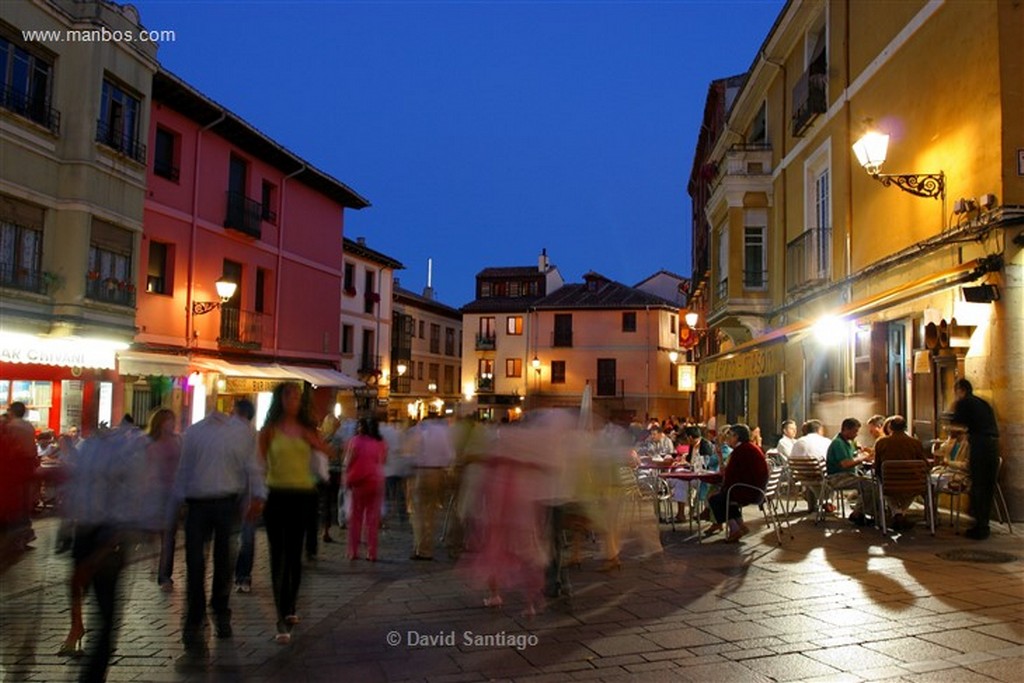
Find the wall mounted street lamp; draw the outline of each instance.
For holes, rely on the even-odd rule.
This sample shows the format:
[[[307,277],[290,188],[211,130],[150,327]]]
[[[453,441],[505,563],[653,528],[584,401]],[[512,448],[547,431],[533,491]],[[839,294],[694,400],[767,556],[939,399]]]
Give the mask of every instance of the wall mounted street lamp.
[[[676,364],[679,358],[679,353],[675,350],[670,350],[668,354],[669,359],[672,364]]]
[[[540,372],[541,362],[537,356],[535,355],[531,361],[531,365],[534,370]]]
[[[219,279],[215,281],[215,287],[220,300],[218,301],[194,301],[192,305],[192,311],[193,315],[202,315],[222,307],[222,305],[233,297],[237,288],[237,283],[229,279],[226,275],[222,275]]]
[[[396,371],[399,376],[404,376],[408,369],[408,366],[403,362],[399,362],[396,366]]]
[[[869,131],[853,145],[853,150],[859,162],[870,175],[885,186],[893,185],[906,192],[921,197],[938,199],[945,197],[945,180],[943,172],[923,174],[883,174],[878,171],[886,158],[889,136],[876,131]]]

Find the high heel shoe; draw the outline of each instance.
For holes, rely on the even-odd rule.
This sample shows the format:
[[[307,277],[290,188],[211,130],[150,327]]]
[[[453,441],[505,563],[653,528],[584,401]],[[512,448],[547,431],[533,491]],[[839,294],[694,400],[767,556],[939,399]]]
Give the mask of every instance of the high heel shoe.
[[[69,635],[59,649],[57,654],[60,656],[72,656],[76,657],[84,655],[83,642],[84,631],[76,636],[74,632]]]

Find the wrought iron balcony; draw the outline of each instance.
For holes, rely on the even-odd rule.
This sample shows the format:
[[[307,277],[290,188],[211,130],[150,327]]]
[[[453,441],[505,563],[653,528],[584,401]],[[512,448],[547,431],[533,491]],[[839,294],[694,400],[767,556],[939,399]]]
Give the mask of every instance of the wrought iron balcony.
[[[60,122],[60,112],[50,106],[49,99],[32,98],[26,93],[8,86],[0,90],[0,107],[26,118],[46,128],[55,135],[59,134]]]
[[[792,291],[829,279],[831,275],[831,228],[812,228],[788,243],[786,247],[786,260],[787,266],[786,289]]]
[[[358,373],[362,375],[379,375],[381,372],[381,356],[363,355],[360,359],[358,370]]]
[[[819,114],[827,112],[827,99],[826,95],[827,77],[823,64],[803,73],[795,84],[792,95],[792,136],[801,138]]]
[[[263,347],[263,324],[264,314],[253,311],[246,311],[236,308],[221,306],[220,311],[220,334],[217,340],[218,346],[249,349],[258,349]]]
[[[227,195],[227,208],[224,223],[225,228],[236,230],[258,239],[261,235],[262,208],[260,203],[248,198],[242,193],[228,190]]]
[[[390,385],[390,392],[398,394],[409,394],[411,391],[411,383],[412,379],[408,375],[400,376],[392,374]]]
[[[475,350],[494,350],[496,347],[496,335],[492,334],[477,334],[476,339]]]
[[[43,294],[47,292],[42,272],[41,270],[18,267],[11,263],[0,263],[0,287]]]
[[[111,126],[109,122],[99,118],[97,125],[96,141],[140,163],[144,163],[146,156],[146,147],[134,135],[134,131],[123,131]]]
[[[168,179],[175,182],[179,180],[180,173],[179,168],[173,165],[170,161],[157,158],[154,161],[154,166],[153,171],[155,175]]]
[[[757,290],[762,290],[767,288],[768,284],[768,274],[766,270],[760,269],[744,270],[743,275],[743,285],[744,289]]]
[[[132,283],[110,277],[104,278],[86,279],[86,297],[94,301],[130,307],[135,307],[135,288]]]
[[[492,375],[478,375],[476,378],[477,391],[480,393],[494,393],[494,380]]]

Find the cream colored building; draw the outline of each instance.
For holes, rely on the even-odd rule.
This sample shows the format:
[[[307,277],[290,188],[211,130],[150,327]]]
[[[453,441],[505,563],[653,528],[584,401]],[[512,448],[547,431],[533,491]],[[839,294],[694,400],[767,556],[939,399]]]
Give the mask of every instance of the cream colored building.
[[[1024,466],[1015,449],[1024,437],[1024,297],[1022,291],[1024,228],[1024,73],[1019,37],[1024,34],[1024,4],[998,1],[905,0],[898,2],[788,2],[762,45],[728,114],[726,129],[704,161],[717,171],[705,212],[710,230],[710,274],[695,273],[702,321],[725,340],[719,353],[701,360],[697,378],[713,388],[718,421],[746,420],[773,435],[781,418],[822,418],[834,434],[842,417],[903,413],[923,441],[938,436],[952,404],[952,383],[957,376],[971,379],[977,394],[993,404],[1000,425],[1003,487],[1019,518]],[[851,146],[872,129],[888,135],[887,159],[872,174],[862,167]]]
[[[28,400],[38,426],[61,430],[80,423],[87,431],[99,422],[121,418],[122,398],[113,388],[116,349],[125,348],[135,335],[135,298],[146,181],[146,151],[151,86],[156,64],[156,43],[101,38],[141,31],[134,8],[101,1],[35,0],[0,4],[0,336],[0,354],[5,362],[0,383],[0,405],[12,400]]]
[[[389,420],[421,419],[429,414],[456,415],[462,399],[462,352],[463,346],[462,315],[459,311],[436,300],[433,289],[429,285],[421,295],[400,287],[396,278],[394,289],[390,382]]]
[[[343,416],[352,417],[368,415],[384,417],[388,411],[392,367],[391,354],[394,271],[404,269],[403,263],[367,246],[365,238],[345,239],[343,245],[344,258],[342,284],[340,355],[340,368],[342,372],[363,382],[366,386],[340,392],[338,396]]]

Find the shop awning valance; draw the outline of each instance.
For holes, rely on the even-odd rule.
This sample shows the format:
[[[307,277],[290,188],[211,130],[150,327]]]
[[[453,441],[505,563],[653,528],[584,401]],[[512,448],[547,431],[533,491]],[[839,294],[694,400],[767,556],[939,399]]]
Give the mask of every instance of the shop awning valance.
[[[185,356],[136,351],[122,351],[117,354],[119,374],[124,375],[181,377],[189,374],[189,359]]]

